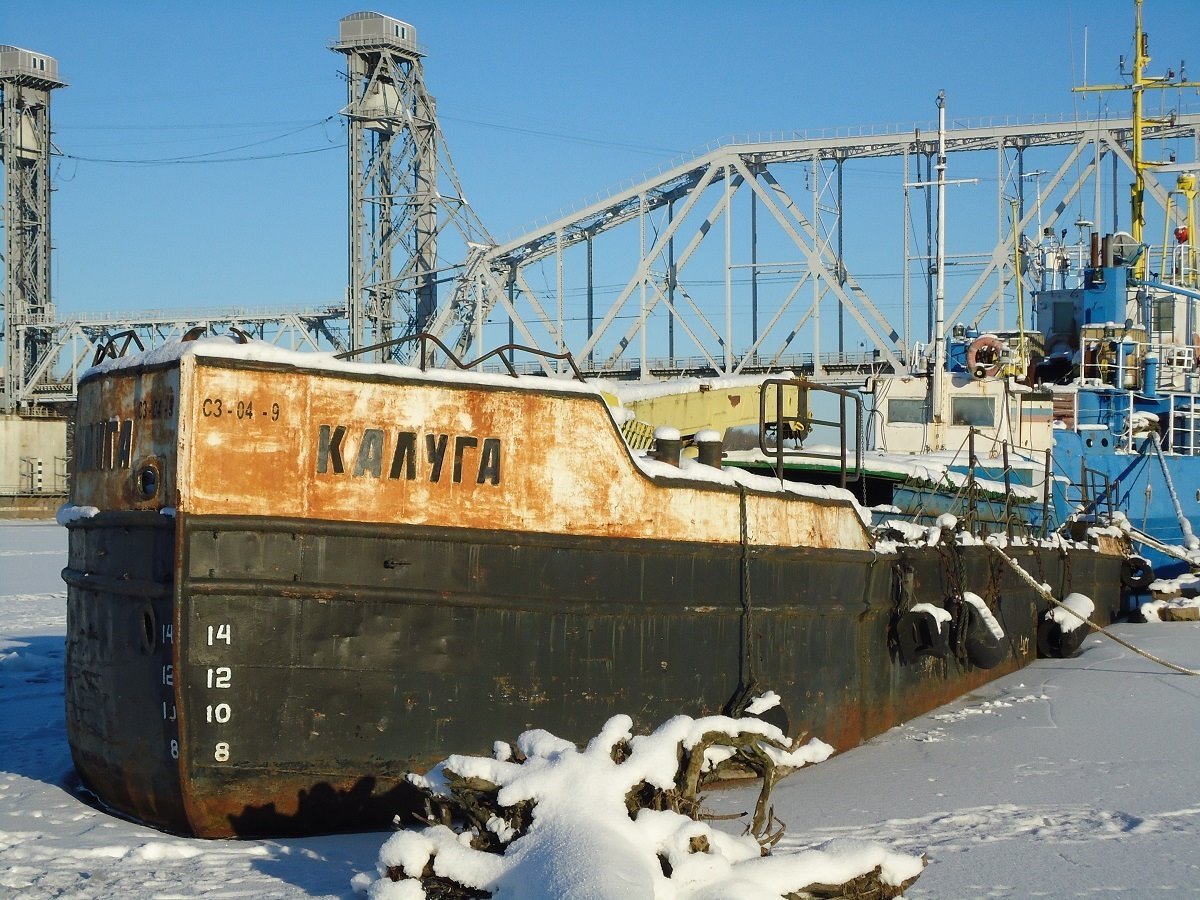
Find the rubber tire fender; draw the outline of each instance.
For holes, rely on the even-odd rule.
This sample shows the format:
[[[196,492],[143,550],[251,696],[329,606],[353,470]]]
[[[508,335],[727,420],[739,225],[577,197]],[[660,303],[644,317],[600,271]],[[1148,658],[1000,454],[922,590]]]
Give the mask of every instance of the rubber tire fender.
[[[1137,591],[1145,590],[1155,579],[1155,574],[1151,563],[1143,557],[1135,555],[1124,558],[1121,563],[1120,576],[1121,583],[1127,588]]]
[[[907,663],[911,663],[923,656],[931,656],[943,659],[949,654],[949,622],[939,629],[936,621],[930,613],[922,611],[908,611],[899,616],[894,627],[896,640],[902,660]]]
[[[1069,632],[1064,632],[1057,621],[1043,617],[1039,622],[1037,630],[1037,646],[1039,658],[1053,658],[1064,659],[1072,657],[1077,653],[1090,630],[1089,626],[1083,624]]]
[[[1008,657],[1008,647],[1002,639],[997,638],[987,626],[979,612],[972,604],[966,604],[967,610],[966,634],[964,643],[968,659],[975,667],[986,670],[994,668]]]

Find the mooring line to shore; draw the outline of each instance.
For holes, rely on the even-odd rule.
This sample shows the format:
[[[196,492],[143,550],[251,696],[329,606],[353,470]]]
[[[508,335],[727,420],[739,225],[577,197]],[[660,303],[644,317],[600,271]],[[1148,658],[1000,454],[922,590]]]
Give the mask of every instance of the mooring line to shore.
[[[1045,586],[1039,583],[1021,567],[1019,563],[992,543],[985,543],[988,547],[1010,566],[1017,575],[1049,602],[1065,610],[1095,630],[1138,655],[1179,673],[1194,676],[1200,676],[1200,671],[1191,669],[1172,663],[1139,648],[1081,614],[1053,596]]]

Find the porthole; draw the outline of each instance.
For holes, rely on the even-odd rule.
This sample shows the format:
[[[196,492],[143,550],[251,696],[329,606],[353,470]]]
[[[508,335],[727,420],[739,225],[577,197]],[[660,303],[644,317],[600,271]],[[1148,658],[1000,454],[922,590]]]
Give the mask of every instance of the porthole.
[[[135,492],[138,499],[142,501],[149,501],[155,499],[160,490],[161,478],[158,466],[152,462],[147,462],[135,473]]]
[[[149,653],[154,651],[156,645],[157,629],[156,617],[152,606],[148,605],[143,608],[140,618],[140,641],[143,652]]]

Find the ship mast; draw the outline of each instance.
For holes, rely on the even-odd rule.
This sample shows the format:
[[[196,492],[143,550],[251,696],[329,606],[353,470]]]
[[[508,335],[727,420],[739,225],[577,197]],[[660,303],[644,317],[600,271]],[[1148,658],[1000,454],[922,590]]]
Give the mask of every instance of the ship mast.
[[[1132,93],[1133,138],[1132,151],[1134,178],[1131,193],[1132,234],[1137,245],[1142,244],[1145,221],[1144,209],[1145,169],[1149,166],[1144,162],[1143,145],[1143,101],[1146,82],[1145,69],[1150,60],[1148,52],[1148,37],[1142,29],[1142,0],[1135,0],[1135,33]],[[1138,274],[1142,274],[1143,261],[1139,259]]]
[[[1142,245],[1145,222],[1144,208],[1145,172],[1164,163],[1145,160],[1143,150],[1144,127],[1148,124],[1163,124],[1165,120],[1145,118],[1143,114],[1144,92],[1149,89],[1200,87],[1200,82],[1185,81],[1181,65],[1178,81],[1174,71],[1169,69],[1165,76],[1146,76],[1145,71],[1150,59],[1148,51],[1148,36],[1142,29],[1142,0],[1134,0],[1135,11],[1134,53],[1131,83],[1086,86],[1074,88],[1075,92],[1093,92],[1117,90],[1131,90],[1133,127],[1132,146],[1132,164],[1134,179],[1131,189],[1131,234],[1138,246]],[[1135,265],[1135,276],[1144,278],[1148,255],[1142,253]],[[1124,60],[1122,56],[1121,69],[1124,75]]]
[[[934,351],[934,365],[931,389],[932,389],[933,449],[940,450],[945,448],[945,428],[947,420],[945,405],[946,350],[944,316],[945,288],[945,188],[946,184],[945,115],[945,90],[939,92],[936,102],[939,112],[937,163],[937,226]]]

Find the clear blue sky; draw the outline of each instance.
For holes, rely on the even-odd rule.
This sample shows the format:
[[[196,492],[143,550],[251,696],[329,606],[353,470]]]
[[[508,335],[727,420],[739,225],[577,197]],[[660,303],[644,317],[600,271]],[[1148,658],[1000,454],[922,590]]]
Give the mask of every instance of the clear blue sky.
[[[493,234],[503,236],[690,148],[731,133],[934,122],[933,97],[944,87],[952,120],[1070,114],[1082,103],[1069,89],[1083,80],[1084,28],[1088,34],[1088,80],[1115,81],[1118,55],[1131,56],[1132,0],[962,2],[830,2],[550,3],[414,2],[369,6],[324,2],[7,2],[0,11],[0,41],[56,56],[67,87],[54,92],[55,143],[66,156],[54,164],[54,296],[60,312],[208,306],[340,303],[344,295],[346,226],[344,130],[336,114],[344,100],[343,57],[327,49],[344,14],[370,8],[412,23],[428,53],[425,69],[466,194]],[[1148,0],[1145,15],[1156,72],[1178,65],[1198,16],[1194,0]],[[126,161],[180,159],[147,166]]]

